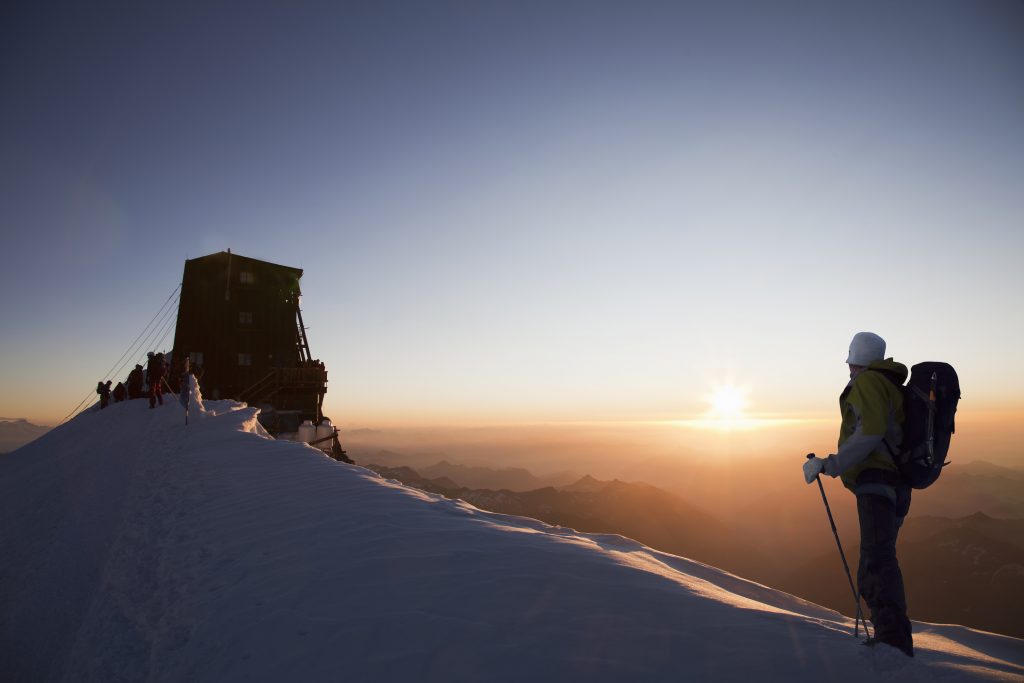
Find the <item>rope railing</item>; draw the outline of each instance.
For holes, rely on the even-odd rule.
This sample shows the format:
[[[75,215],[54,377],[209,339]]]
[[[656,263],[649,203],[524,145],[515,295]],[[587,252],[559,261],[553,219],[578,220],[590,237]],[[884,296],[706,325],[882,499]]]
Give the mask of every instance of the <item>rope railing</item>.
[[[124,369],[133,357],[138,358],[137,354],[148,348],[151,340],[160,338],[160,344],[165,339],[172,323],[176,320],[177,306],[169,306],[181,286],[179,282],[154,315],[119,358],[103,376],[101,381],[111,380]],[[91,398],[94,392],[90,391],[58,424],[58,426],[78,414]],[[162,330],[162,337],[154,336]],[[159,320],[155,327],[153,323]]]
[[[167,310],[158,324],[150,333],[136,352],[136,356],[130,356],[118,369],[113,375],[116,376],[123,372],[131,363],[141,363],[145,358],[145,354],[151,349],[158,348],[170,326],[176,321],[177,307],[167,309]],[[160,343],[152,343],[160,338]]]

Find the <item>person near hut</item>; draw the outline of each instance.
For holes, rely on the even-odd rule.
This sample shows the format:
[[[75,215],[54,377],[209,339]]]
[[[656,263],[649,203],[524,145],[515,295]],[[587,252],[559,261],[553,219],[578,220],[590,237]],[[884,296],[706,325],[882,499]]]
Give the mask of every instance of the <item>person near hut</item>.
[[[108,380],[105,384],[102,380],[97,383],[96,392],[100,397],[100,408],[103,409],[108,406],[110,397],[111,389],[110,389],[112,381]]]
[[[163,381],[166,371],[164,355],[161,353],[154,354],[150,353],[147,369],[147,379],[149,386],[149,401],[151,409],[155,408],[156,404],[163,405],[162,396],[162,388]]]
[[[127,380],[127,393],[129,399],[143,398],[143,386],[144,382],[143,373],[143,366],[140,364],[136,364],[134,369],[129,374]]]

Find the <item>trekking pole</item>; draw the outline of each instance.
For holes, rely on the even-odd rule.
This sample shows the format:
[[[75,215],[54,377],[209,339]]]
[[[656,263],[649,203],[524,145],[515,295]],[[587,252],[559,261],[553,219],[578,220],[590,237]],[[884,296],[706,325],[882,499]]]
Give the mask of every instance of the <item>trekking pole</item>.
[[[823,485],[820,479],[820,475],[816,475],[816,479],[836,542],[856,605],[855,626],[854,636],[859,638],[859,624],[864,621],[865,629],[865,634],[869,636],[866,622],[863,617],[860,599],[854,584],[842,546],[839,538],[837,529],[826,496]],[[808,460],[816,457],[814,453],[810,453],[806,456]]]

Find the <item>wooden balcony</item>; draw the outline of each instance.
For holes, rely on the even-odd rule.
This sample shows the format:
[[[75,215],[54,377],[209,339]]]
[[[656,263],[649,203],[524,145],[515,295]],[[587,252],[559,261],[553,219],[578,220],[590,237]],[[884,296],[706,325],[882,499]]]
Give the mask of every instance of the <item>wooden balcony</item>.
[[[274,368],[261,378],[239,394],[238,400],[252,404],[261,403],[278,404],[277,399],[283,394],[309,394],[318,396],[318,407],[322,402],[322,396],[326,393],[327,375],[326,369],[317,364],[304,367],[286,368]]]

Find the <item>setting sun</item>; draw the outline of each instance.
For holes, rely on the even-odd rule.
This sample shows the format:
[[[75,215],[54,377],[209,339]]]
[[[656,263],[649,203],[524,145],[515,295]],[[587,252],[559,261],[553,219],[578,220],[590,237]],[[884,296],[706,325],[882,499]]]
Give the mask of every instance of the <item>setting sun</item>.
[[[726,386],[718,389],[712,397],[711,402],[711,414],[713,418],[724,420],[740,420],[743,416],[743,410],[746,406],[746,400],[740,390],[735,387],[730,386]]]
[[[743,391],[733,386],[723,386],[716,389],[711,398],[711,417],[715,419],[730,420],[739,420],[744,418],[744,409],[746,405],[746,401]]]
[[[714,384],[710,393],[704,396],[709,408],[700,418],[681,421],[689,426],[709,429],[729,431],[751,429],[762,421],[751,418],[747,413],[748,403],[746,389],[731,384]]]

